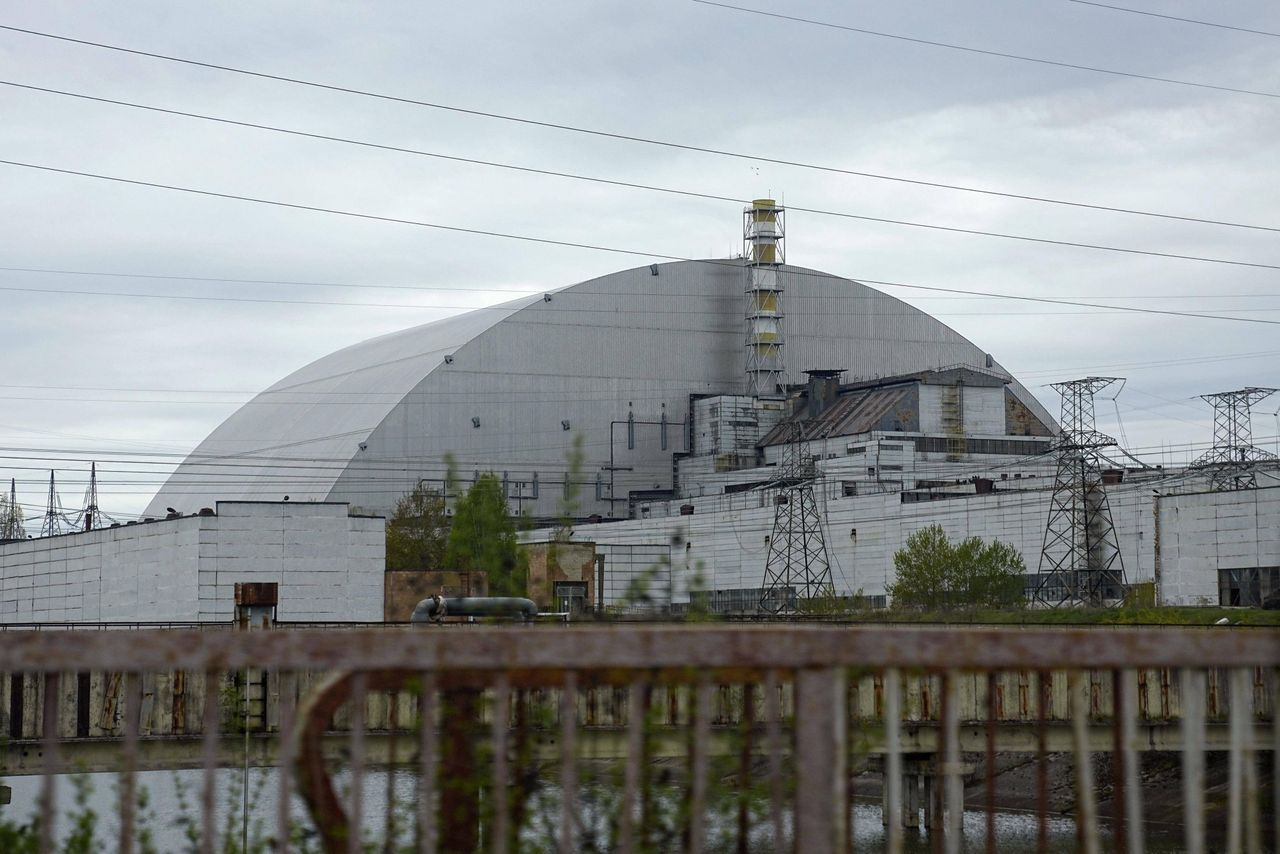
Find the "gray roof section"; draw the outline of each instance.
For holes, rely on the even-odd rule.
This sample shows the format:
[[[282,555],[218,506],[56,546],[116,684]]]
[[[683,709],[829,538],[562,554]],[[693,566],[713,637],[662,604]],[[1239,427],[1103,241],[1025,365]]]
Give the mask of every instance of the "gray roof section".
[[[147,515],[161,515],[167,505],[190,513],[220,498],[280,500],[286,494],[294,501],[324,501],[357,448],[419,382],[455,350],[524,307],[543,298],[537,295],[469,312],[363,341],[329,354],[285,377],[242,406],[200,443],[148,506]]]

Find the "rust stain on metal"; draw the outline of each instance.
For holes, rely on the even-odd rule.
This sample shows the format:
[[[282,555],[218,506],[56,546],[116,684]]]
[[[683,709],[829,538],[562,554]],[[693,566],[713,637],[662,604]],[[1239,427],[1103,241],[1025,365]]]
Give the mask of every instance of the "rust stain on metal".
[[[1172,670],[1166,667],[1160,669],[1160,700],[1161,716],[1166,719],[1171,716],[1171,690]]]
[[[1138,684],[1137,697],[1138,717],[1144,721],[1150,719],[1148,685],[1148,670],[1142,669],[1138,671],[1137,684]]]
[[[186,671],[178,670],[173,673],[172,691],[171,730],[174,734],[186,733],[186,694],[187,676]]]
[[[0,672],[26,670],[112,670],[124,663],[141,672],[262,667],[265,661],[287,670],[354,668],[474,670],[480,671],[556,669],[571,661],[584,670],[670,668],[694,673],[710,667],[732,666],[749,670],[807,667],[859,667],[872,660],[880,667],[962,669],[1162,667],[1259,666],[1280,665],[1280,630],[1124,629],[1032,629],[828,626],[810,625],[682,626],[506,628],[478,627],[465,631],[409,632],[375,628],[234,633],[169,630],[102,632],[88,645],[82,632],[8,632],[0,649]]]

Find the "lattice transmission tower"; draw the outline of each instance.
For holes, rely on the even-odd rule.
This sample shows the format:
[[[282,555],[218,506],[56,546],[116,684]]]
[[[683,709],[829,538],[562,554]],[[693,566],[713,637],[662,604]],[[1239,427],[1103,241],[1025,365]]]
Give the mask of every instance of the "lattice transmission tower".
[[[102,515],[99,508],[98,492],[96,474],[96,462],[91,462],[91,476],[86,491],[84,501],[84,507],[77,520],[77,524],[82,526],[82,530],[87,531],[93,530],[102,526]]]
[[[45,514],[42,521],[41,532],[42,537],[56,536],[67,532],[70,526],[66,524],[65,514],[56,490],[55,481],[55,471],[50,471],[49,490]]]
[[[1123,564],[1099,463],[1099,449],[1117,444],[1113,438],[1095,430],[1094,394],[1120,380],[1113,377],[1090,377],[1052,385],[1062,398],[1061,432],[1055,444],[1058,461],[1054,489],[1047,521],[1034,598],[1037,603],[1051,606],[1072,605],[1100,605],[1123,598],[1125,582]]]
[[[17,500],[16,487],[16,479],[11,479],[11,483],[7,503],[4,508],[4,512],[0,516],[0,540],[10,540],[25,539],[27,535],[25,530],[23,514]]]
[[[1275,455],[1255,447],[1252,443],[1251,407],[1276,392],[1275,388],[1248,387],[1238,390],[1204,395],[1200,397],[1214,407],[1214,439],[1212,449],[1193,462],[1191,467],[1206,470],[1209,476],[1212,489],[1222,491],[1257,488],[1256,469],[1259,464],[1280,462]]]
[[[805,425],[801,419],[790,422],[785,438],[784,455],[776,483],[781,487],[775,497],[775,514],[760,596],[760,610],[773,614],[794,613],[804,610],[807,603],[820,597],[833,595],[834,589],[828,554],[812,485],[814,470],[812,462],[805,453]]]

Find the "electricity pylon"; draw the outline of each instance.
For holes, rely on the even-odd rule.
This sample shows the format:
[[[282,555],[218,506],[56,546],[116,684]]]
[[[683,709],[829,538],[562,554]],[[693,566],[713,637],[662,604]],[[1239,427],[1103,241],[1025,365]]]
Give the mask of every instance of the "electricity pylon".
[[[775,497],[775,516],[769,546],[760,598],[760,609],[773,614],[793,613],[804,610],[809,601],[834,594],[831,570],[812,484],[814,475],[812,463],[804,457],[804,423],[798,419],[790,423],[779,476],[775,482],[781,487]]]
[[[1099,449],[1117,444],[1113,438],[1095,430],[1094,394],[1119,380],[1111,377],[1091,377],[1052,385],[1062,398],[1061,432],[1055,443],[1058,463],[1034,594],[1034,602],[1051,606],[1072,605],[1099,606],[1123,597],[1125,581],[1123,564],[1099,464]]]
[[[1276,392],[1275,388],[1248,387],[1239,390],[1215,393],[1200,396],[1214,407],[1214,441],[1211,449],[1192,463],[1192,468],[1207,470],[1212,490],[1221,491],[1256,488],[1256,468],[1259,463],[1272,463],[1280,461],[1275,455],[1255,447],[1252,443],[1251,406]]]
[[[55,472],[51,470],[50,475],[49,490],[46,509],[42,522],[41,537],[57,536],[65,532],[65,525],[64,512],[55,488]]]
[[[77,520],[77,524],[82,526],[82,530],[89,531],[101,526],[102,521],[99,504],[96,474],[96,462],[91,462],[91,475],[84,499],[84,509]]]
[[[4,507],[4,511],[0,516],[0,540],[14,540],[26,538],[23,515],[16,496],[16,479],[12,479],[7,503]]]

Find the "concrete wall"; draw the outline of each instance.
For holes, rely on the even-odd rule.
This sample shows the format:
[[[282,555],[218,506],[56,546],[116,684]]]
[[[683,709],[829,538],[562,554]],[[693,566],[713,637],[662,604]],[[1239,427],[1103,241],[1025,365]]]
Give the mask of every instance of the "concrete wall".
[[[1217,603],[1217,569],[1280,565],[1280,488],[1270,487],[1231,493],[1189,493],[1159,497],[1160,533],[1156,533],[1157,490],[1191,485],[1184,474],[1131,477],[1107,491],[1127,579],[1130,583],[1156,581],[1156,541],[1160,539],[1160,593],[1162,604]],[[905,504],[896,490],[844,497],[839,480],[818,481],[816,495],[837,593],[880,595],[894,576],[893,556],[915,530],[933,524],[941,525],[952,539],[975,536],[1009,542],[1022,554],[1029,573],[1038,569],[1052,490],[1052,478],[1038,477],[999,481],[999,472],[991,472],[997,480],[993,494]],[[670,547],[673,601],[688,602],[688,583],[698,574],[710,589],[748,588],[761,584],[774,515],[771,490],[688,500],[696,507],[693,516],[675,515],[590,526],[590,538],[601,548],[614,545]]]
[[[1155,500],[1155,511],[1158,515],[1161,547],[1159,594],[1164,601],[1185,604],[1219,604],[1218,569],[1243,569],[1280,566],[1280,486],[1248,490],[1164,495]]]
[[[417,604],[429,596],[442,595],[447,597],[488,596],[488,576],[486,572],[397,570],[385,572],[384,620],[388,622],[403,622],[408,620]]]
[[[280,586],[279,620],[378,621],[383,617],[384,519],[349,516],[347,505],[274,502],[218,502],[217,515],[185,517],[0,545],[0,623],[35,622],[208,622],[232,619],[235,582],[277,582]]]
[[[528,560],[527,594],[543,611],[556,609],[558,605],[555,594],[555,582],[567,581],[586,583],[585,607],[590,608],[595,606],[597,599],[594,543],[578,541],[566,543],[534,543],[522,545],[521,548]]]

